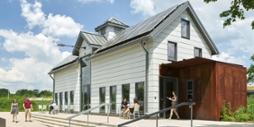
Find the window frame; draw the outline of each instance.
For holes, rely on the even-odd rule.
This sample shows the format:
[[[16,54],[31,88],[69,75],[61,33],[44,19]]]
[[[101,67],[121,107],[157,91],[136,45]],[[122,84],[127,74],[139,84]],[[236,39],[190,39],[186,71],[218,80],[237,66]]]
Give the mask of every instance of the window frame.
[[[168,59],[167,57],[168,61],[177,61],[178,54],[177,51],[178,53],[177,47],[177,43],[176,42],[168,41],[167,46],[167,55]],[[174,45],[174,49],[175,53],[174,54],[174,58],[169,56],[170,52],[169,54],[169,44],[173,44]]]
[[[194,47],[194,57],[202,57],[203,56],[202,49],[203,48]],[[199,51],[198,56],[196,56],[195,51],[198,50]]]
[[[181,19],[181,37],[186,39],[190,39],[190,21],[186,19],[182,18]],[[186,33],[187,31],[187,36],[184,36],[183,33],[183,29],[182,24],[183,22],[187,23],[187,28]]]

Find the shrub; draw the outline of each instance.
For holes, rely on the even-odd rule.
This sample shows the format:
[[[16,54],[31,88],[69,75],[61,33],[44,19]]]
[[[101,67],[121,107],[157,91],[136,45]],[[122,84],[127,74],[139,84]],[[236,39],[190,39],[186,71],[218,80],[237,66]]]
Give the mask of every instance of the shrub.
[[[231,107],[229,103],[224,104],[223,108],[222,106],[221,115],[221,120],[224,121],[240,121],[238,122],[247,121],[253,121],[254,119],[254,96],[248,96],[247,101],[248,102],[247,107],[241,107],[237,110],[234,112],[232,112]]]
[[[239,109],[234,112],[234,116],[235,120],[240,122],[243,121],[247,121],[251,120],[251,115],[248,113],[246,108],[244,107],[240,107]]]

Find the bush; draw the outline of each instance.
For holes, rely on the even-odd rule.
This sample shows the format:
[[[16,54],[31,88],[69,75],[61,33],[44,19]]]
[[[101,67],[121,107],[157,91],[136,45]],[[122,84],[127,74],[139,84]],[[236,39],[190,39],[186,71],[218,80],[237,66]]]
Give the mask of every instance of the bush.
[[[243,121],[247,121],[251,120],[251,115],[247,112],[246,108],[243,107],[239,108],[236,112],[235,110],[234,116],[235,120],[240,122]]]
[[[224,105],[221,111],[221,120],[224,121],[236,121],[240,122],[247,121],[253,121],[254,119],[254,96],[249,96],[247,100],[248,104],[247,103],[247,107],[241,107],[237,110],[234,112],[232,112],[230,104],[224,104]]]

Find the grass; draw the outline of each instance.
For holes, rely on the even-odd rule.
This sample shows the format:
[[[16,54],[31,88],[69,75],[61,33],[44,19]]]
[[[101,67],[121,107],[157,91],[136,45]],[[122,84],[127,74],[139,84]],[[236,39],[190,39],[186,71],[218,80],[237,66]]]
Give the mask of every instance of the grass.
[[[0,112],[8,112],[10,111],[10,107],[13,99],[15,98],[17,101],[19,105],[19,110],[20,112],[24,111],[23,107],[23,103],[24,97],[18,97],[20,96],[16,97],[18,96],[14,97],[10,97],[10,99],[9,99],[6,97],[0,97]],[[33,106],[33,111],[38,111],[38,105],[49,105],[50,101],[49,99],[44,99],[46,100],[42,99],[44,100],[33,100],[31,101]]]

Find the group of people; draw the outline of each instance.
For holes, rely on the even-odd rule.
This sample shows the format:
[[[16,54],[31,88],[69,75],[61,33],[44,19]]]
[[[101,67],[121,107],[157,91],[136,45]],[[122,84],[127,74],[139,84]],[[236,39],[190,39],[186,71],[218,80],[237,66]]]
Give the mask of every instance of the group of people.
[[[136,98],[133,100],[133,104],[130,105],[127,100],[128,99],[124,98],[121,104],[122,116],[125,118],[127,118],[131,115],[129,114],[134,114],[134,118],[136,114],[135,113],[135,112],[139,112],[140,108],[140,104],[138,100]]]
[[[25,122],[32,122],[31,117],[31,112],[33,108],[32,107],[32,103],[29,99],[29,98],[26,97],[23,102],[23,106],[25,113]],[[16,122],[16,123],[18,122],[17,118],[18,112],[19,114],[18,101],[17,103],[16,99],[14,99],[11,104],[11,111],[10,111],[13,116],[12,122]]]
[[[124,98],[121,104],[122,115],[124,118],[128,118],[129,116],[129,115],[134,113],[135,116],[135,111],[139,112],[140,106],[140,105],[137,99],[134,99],[132,106],[131,104],[130,106],[126,98]],[[172,95],[171,97],[167,97],[167,99],[171,101],[171,107],[169,119],[171,119],[173,115],[174,112],[175,114],[178,120],[179,118],[180,120],[179,114],[177,112],[176,107],[177,103],[177,99],[178,99],[174,91],[172,91]]]

